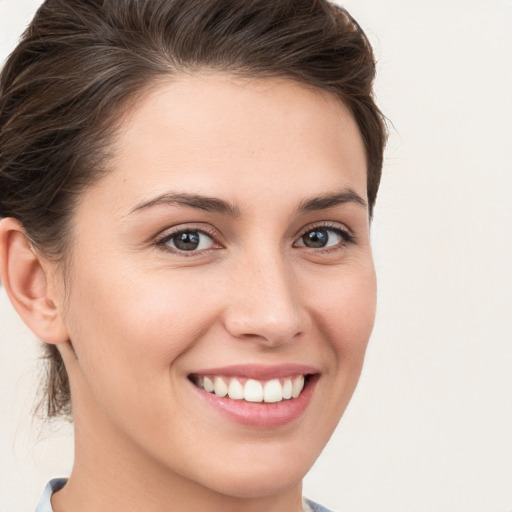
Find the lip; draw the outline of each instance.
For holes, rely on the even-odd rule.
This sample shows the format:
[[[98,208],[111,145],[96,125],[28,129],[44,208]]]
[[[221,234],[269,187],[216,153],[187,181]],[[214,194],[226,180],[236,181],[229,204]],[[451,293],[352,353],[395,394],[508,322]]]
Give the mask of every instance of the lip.
[[[292,364],[272,367],[255,365],[245,365],[211,368],[195,372],[194,375],[216,375],[230,377],[240,377],[264,380],[287,377],[293,375],[307,375],[306,383],[300,395],[294,399],[285,400],[275,403],[252,403],[241,400],[236,400],[225,397],[219,397],[196,386],[191,381],[190,384],[194,391],[201,400],[225,418],[236,423],[249,427],[267,429],[285,426],[299,419],[305,412],[312,398],[316,384],[320,376],[319,371],[310,366]]]
[[[230,377],[239,377],[258,380],[267,380],[283,378],[298,375],[308,375],[318,374],[320,370],[308,365],[290,364],[275,366],[253,365],[234,365],[204,369],[190,373],[199,376],[205,376],[212,375]]]

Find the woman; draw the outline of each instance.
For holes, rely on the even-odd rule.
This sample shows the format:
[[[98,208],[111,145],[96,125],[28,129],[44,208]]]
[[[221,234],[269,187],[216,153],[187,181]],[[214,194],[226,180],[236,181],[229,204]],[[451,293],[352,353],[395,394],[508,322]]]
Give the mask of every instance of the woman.
[[[234,1],[170,0],[79,1],[49,0],[43,5],[3,70],[0,86],[0,263],[1,279],[17,312],[45,345],[50,366],[47,388],[47,415],[72,417],[75,429],[75,460],[70,479],[50,481],[37,511],[201,510],[293,511],[326,509],[302,498],[301,481],[331,435],[349,401],[358,380],[375,313],[375,277],[369,237],[369,223],[379,184],[385,135],[383,119],[371,96],[375,64],[367,38],[346,11],[323,0]]]

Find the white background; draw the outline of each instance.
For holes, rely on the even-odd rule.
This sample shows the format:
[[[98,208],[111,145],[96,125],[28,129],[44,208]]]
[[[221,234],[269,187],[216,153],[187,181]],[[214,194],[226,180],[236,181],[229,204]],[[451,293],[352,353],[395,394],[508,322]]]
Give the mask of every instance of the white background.
[[[376,326],[359,387],[337,432],[305,482],[305,494],[341,512],[512,512],[512,2],[508,0],[351,0],[344,3],[368,33],[378,56],[377,99],[393,125],[373,227],[373,239],[379,282],[379,306]],[[30,413],[37,381],[38,344],[12,311],[4,291],[0,291],[0,512],[32,511],[47,478],[68,474],[72,459],[72,441],[69,427],[58,430],[32,423]],[[39,2],[34,0],[0,0],[0,61],[7,56]]]

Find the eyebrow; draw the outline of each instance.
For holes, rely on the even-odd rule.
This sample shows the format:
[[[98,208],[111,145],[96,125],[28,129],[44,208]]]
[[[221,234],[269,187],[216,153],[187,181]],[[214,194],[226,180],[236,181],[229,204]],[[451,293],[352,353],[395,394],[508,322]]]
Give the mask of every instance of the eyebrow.
[[[340,191],[330,194],[324,194],[301,201],[297,209],[297,213],[302,213],[323,210],[331,208],[348,203],[357,204],[367,209],[368,207],[367,202],[351,188],[346,188]]]
[[[175,205],[195,208],[210,212],[222,214],[226,214],[232,217],[236,218],[241,216],[241,211],[237,206],[218,198],[188,193],[176,193],[168,192],[141,203],[132,209],[130,213],[140,212],[159,205],[171,206]],[[324,194],[301,201],[296,209],[297,213],[303,213],[328,209],[347,203],[352,203],[367,208],[367,202],[351,188],[345,188],[342,191],[330,194]]]
[[[170,192],[158,196],[152,199],[141,203],[131,210],[130,213],[139,212],[157,206],[162,205],[171,206],[175,205],[195,208],[210,212],[224,214],[234,217],[239,217],[241,213],[238,207],[228,202],[221,199],[196,194],[186,193],[174,193]]]

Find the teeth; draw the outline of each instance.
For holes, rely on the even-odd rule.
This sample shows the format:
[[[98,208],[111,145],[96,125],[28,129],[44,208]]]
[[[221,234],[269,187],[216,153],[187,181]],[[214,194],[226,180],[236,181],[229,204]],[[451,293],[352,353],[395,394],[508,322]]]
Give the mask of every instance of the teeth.
[[[224,378],[219,376],[205,377],[197,379],[196,385],[203,388],[206,391],[214,394],[219,397],[224,397],[229,396],[230,399],[239,400],[244,400],[250,402],[257,402],[274,403],[293,398],[297,398],[300,394],[304,387],[305,379],[303,375],[281,379],[273,379],[263,382],[253,379],[246,380],[244,385],[238,378]]]
[[[263,402],[263,389],[262,384],[258,381],[252,379],[248,379],[244,387],[244,397],[246,401],[253,402]]]
[[[293,387],[292,383],[292,379],[289,378],[284,380],[284,382],[282,394],[283,399],[288,399],[292,398],[292,391]]]
[[[214,390],[214,386],[213,382],[210,378],[206,377],[203,380],[203,388],[208,392],[213,392]]]
[[[297,398],[302,390],[304,386],[304,376],[300,375],[302,376],[299,376],[293,380],[292,392],[292,396],[293,398]]]
[[[214,392],[216,396],[222,397],[226,396],[228,392],[228,389],[226,384],[224,380],[220,377],[215,377],[214,380]]]
[[[244,388],[240,382],[236,379],[232,379],[229,385],[228,392],[229,398],[233,399],[240,400],[244,399]]]
[[[274,379],[265,383],[263,390],[264,401],[270,403],[282,401],[283,397],[283,390],[279,380]]]

